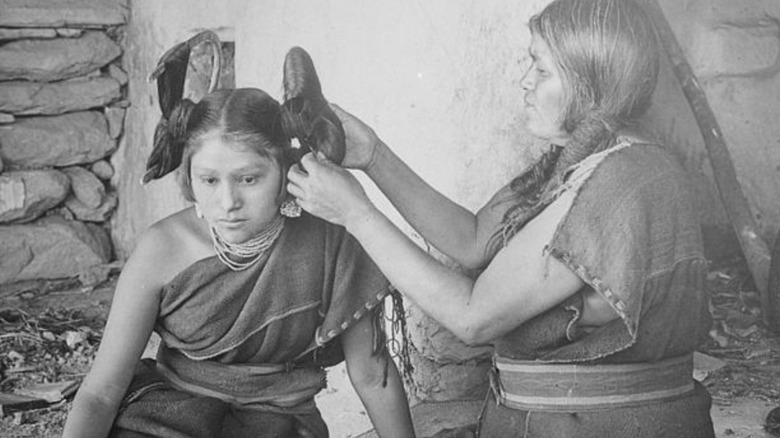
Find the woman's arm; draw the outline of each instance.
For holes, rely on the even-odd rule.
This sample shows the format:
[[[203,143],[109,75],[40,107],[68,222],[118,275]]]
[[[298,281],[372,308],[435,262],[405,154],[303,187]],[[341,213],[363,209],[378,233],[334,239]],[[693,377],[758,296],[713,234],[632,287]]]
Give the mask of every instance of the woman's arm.
[[[428,314],[466,343],[479,344],[495,339],[555,305],[576,292],[583,286],[582,280],[560,261],[544,252],[546,245],[552,240],[555,230],[571,204],[574,195],[565,194],[526,225],[492,261],[476,280],[446,268],[423,251],[403,234],[397,227],[371,204],[357,180],[346,171],[330,163],[321,162],[307,155],[304,159],[307,175],[293,168],[289,175],[289,189],[304,209],[325,219],[345,226],[356,238],[393,285]]]
[[[164,264],[164,237],[157,229],[151,228],[140,241],[136,249],[122,270],[114,294],[108,319],[96,358],[86,378],[82,383],[66,422],[63,434],[63,438],[107,437],[121,401],[132,378],[133,372],[149,338],[158,314],[161,284],[157,279]]]
[[[381,353],[373,354],[374,328],[370,317],[364,317],[341,335],[349,378],[367,411],[377,433],[382,438],[410,438],[415,436],[407,399],[397,368],[385,349]]]
[[[429,242],[442,252],[467,268],[482,268],[487,262],[486,246],[490,238],[497,229],[503,215],[503,210],[492,200],[475,214],[454,202],[433,188],[410,168],[376,135],[372,129],[355,117],[334,105],[334,110],[342,121],[347,137],[347,164],[363,169],[409,223]],[[358,155],[356,151],[372,151],[359,158],[352,158]]]

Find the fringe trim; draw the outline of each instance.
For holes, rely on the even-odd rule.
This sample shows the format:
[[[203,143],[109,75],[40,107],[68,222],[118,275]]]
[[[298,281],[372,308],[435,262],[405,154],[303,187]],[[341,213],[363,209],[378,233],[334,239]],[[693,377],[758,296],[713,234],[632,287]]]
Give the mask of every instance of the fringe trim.
[[[405,309],[402,296],[396,289],[391,287],[390,293],[392,309],[389,316],[386,315],[386,309],[383,305],[379,313],[380,317],[375,320],[380,327],[375,327],[375,352],[378,353],[386,350],[389,352],[390,360],[397,360],[401,376],[404,382],[408,385],[413,385],[413,374],[414,368],[411,362],[410,346],[411,342],[408,333]],[[389,339],[385,340],[385,332],[382,326],[385,321],[390,321]],[[383,384],[387,384],[387,364],[386,364]]]

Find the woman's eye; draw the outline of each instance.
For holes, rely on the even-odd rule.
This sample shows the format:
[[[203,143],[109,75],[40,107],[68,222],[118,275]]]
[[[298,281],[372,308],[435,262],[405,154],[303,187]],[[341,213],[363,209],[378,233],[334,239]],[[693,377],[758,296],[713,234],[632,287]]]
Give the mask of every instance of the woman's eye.
[[[217,181],[216,178],[209,176],[202,176],[201,178],[200,176],[200,181],[205,185],[210,186],[215,185]]]
[[[257,180],[258,179],[254,176],[244,176],[241,178],[241,182],[244,184],[250,185],[255,183]]]

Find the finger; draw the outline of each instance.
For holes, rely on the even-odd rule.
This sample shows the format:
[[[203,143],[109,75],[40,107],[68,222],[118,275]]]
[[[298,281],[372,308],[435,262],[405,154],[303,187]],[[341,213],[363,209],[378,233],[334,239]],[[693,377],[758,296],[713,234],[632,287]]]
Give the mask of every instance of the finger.
[[[315,156],[320,162],[325,163],[332,163],[332,162],[323,152],[319,151],[317,151]]]
[[[291,166],[287,173],[287,177],[289,181],[293,181],[297,184],[300,184],[308,175],[300,166],[299,164],[294,164],[296,165]]]
[[[289,182],[286,187],[287,193],[293,196],[299,201],[305,198],[306,193],[300,186],[292,182]]]
[[[320,164],[315,156],[311,151],[302,157],[300,161],[300,166],[304,168],[307,173],[311,173],[312,169],[313,169],[319,164]]]
[[[302,198],[296,198],[296,202],[301,208],[309,213],[311,213],[312,205],[311,203]]]

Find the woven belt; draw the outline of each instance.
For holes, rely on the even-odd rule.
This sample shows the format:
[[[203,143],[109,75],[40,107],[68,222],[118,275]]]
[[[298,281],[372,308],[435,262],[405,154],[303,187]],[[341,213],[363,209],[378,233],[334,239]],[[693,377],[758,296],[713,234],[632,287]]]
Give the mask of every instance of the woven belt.
[[[693,354],[686,355],[651,363],[586,365],[580,364],[549,364],[530,361],[518,361],[494,355],[494,367],[491,384],[498,403],[514,409],[542,411],[574,412],[600,409],[611,407],[631,406],[681,397],[693,391],[694,385],[692,376],[693,364]]]
[[[288,409],[284,412],[296,412],[290,409],[297,406],[300,412],[314,411],[313,397],[325,386],[325,372],[319,368],[292,368],[286,365],[268,364],[225,364],[207,360],[201,361],[192,360],[180,353],[161,344],[157,357],[157,371],[176,387],[191,393],[216,398],[232,404],[252,409],[272,411],[282,409]]]

